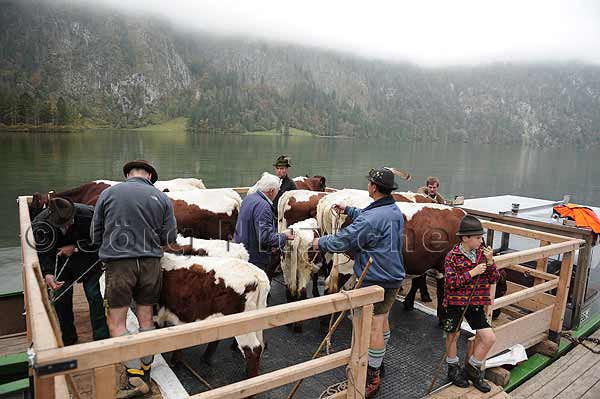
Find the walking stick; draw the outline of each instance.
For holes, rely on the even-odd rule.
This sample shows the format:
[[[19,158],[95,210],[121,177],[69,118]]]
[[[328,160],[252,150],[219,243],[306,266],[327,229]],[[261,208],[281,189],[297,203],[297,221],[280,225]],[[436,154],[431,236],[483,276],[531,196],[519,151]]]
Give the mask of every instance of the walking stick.
[[[340,314],[333,325],[332,325],[324,339],[321,342],[317,349],[312,356],[312,361],[321,355],[320,354],[327,341],[328,341],[341,323],[346,313],[346,309],[340,313]],[[374,260],[370,257],[354,288],[355,289],[360,288],[368,270]],[[286,399],[292,399],[295,395],[300,387],[304,379],[300,379],[296,384]]]
[[[430,384],[427,393],[428,396],[430,394],[437,379],[443,363],[447,355],[447,345],[444,353],[437,366],[435,371],[434,376]],[[460,327],[465,314],[470,304],[475,288],[479,281],[479,279],[482,274],[477,276],[473,289],[472,289],[468,299],[467,304],[464,309],[459,320],[456,330],[451,333],[455,333],[460,330]],[[459,338],[456,335],[454,339]]]

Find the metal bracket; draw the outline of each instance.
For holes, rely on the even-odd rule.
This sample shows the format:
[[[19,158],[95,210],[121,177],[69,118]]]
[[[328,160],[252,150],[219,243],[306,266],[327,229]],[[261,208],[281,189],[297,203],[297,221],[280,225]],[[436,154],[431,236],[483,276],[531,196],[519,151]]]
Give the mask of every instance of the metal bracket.
[[[44,375],[57,373],[68,370],[72,370],[77,368],[77,360],[65,361],[67,362],[56,363],[44,366],[33,366],[38,375]]]

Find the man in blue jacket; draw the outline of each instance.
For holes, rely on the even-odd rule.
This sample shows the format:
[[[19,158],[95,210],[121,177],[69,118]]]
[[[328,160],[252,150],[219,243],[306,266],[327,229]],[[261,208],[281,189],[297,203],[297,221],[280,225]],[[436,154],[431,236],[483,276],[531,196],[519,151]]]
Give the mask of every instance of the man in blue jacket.
[[[274,218],[273,201],[279,191],[281,183],[280,178],[265,172],[256,185],[257,191],[249,195],[243,200],[239,214],[233,239],[235,243],[243,243],[249,254],[249,261],[267,272],[270,280],[273,272],[271,265],[272,249],[277,248],[283,250],[287,240],[293,240],[293,234],[289,232],[277,233]]]
[[[351,224],[334,235],[323,236],[314,240],[313,247],[322,251],[338,253],[352,252],[354,256],[354,272],[357,277],[361,275],[369,259],[373,258],[373,262],[364,279],[363,286],[378,285],[385,289],[384,301],[375,304],[368,355],[368,368],[366,394],[367,399],[374,396],[379,389],[381,381],[380,370],[385,352],[385,348],[390,336],[388,315],[405,275],[402,254],[404,219],[391,194],[396,187],[393,172],[387,168],[371,169],[368,178],[368,193],[375,201],[363,210],[341,204],[334,205],[338,210],[348,215],[353,220]]]

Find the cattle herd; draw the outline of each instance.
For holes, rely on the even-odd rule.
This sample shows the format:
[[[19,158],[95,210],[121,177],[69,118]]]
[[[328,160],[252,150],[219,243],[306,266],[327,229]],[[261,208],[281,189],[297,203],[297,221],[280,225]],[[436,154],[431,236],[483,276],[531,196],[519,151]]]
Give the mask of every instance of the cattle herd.
[[[155,186],[166,193],[172,201],[179,234],[177,242],[168,248],[161,262],[163,270],[163,289],[156,319],[159,326],[173,325],[265,308],[270,288],[270,282],[265,272],[248,261],[248,254],[242,244],[231,243],[242,199],[234,189],[207,189],[199,178],[181,178],[165,181],[156,181]],[[333,293],[352,282],[353,254],[321,254],[312,249],[313,238],[319,235],[332,234],[350,223],[349,218],[334,211],[334,204],[342,202],[349,206],[364,208],[373,201],[366,191],[349,189],[337,190],[326,190],[326,179],[322,176],[294,178],[298,190],[284,192],[278,203],[277,230],[293,229],[295,236],[278,258],[287,290],[287,301],[306,299],[308,286],[312,281],[312,296],[319,296],[318,282],[319,274],[325,278],[325,294]],[[408,192],[392,194],[405,219],[405,235],[403,256],[407,277],[423,276],[430,269],[442,272],[445,255],[457,242],[456,232],[465,213],[462,209],[435,204],[425,195]],[[67,191],[45,195],[34,193],[30,207],[31,219],[47,206],[49,196],[53,195],[68,198],[75,202],[94,205],[103,190],[120,182],[97,180]],[[236,336],[237,346],[246,360],[247,377],[258,376],[260,356],[264,347],[262,332]],[[404,300],[409,309],[414,301],[417,289],[414,284]],[[438,280],[438,310],[443,296],[443,280]],[[216,347],[215,342],[206,349],[205,357],[208,361]],[[301,324],[295,324],[294,331],[301,331]]]

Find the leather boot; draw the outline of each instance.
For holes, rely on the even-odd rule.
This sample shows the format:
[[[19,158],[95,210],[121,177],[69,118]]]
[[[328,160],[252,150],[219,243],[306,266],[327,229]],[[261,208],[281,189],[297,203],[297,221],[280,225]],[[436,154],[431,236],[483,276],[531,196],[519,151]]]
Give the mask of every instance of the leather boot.
[[[448,380],[458,387],[465,388],[469,386],[469,383],[465,376],[465,373],[458,363],[454,364],[448,364]]]
[[[144,382],[149,386],[147,387],[151,387],[151,371],[152,365],[154,358],[154,356],[152,356],[147,359],[141,359],[141,369],[142,369],[144,373],[143,378]],[[147,363],[143,360],[150,361]]]
[[[381,384],[380,371],[379,369],[372,368],[369,366],[367,370],[367,377],[365,393],[365,398],[370,398],[375,396],[379,389]]]
[[[469,362],[466,367],[466,372],[468,380],[472,381],[473,385],[479,390],[484,393],[491,392],[491,387],[484,379],[484,372],[479,368],[474,367]]]
[[[150,386],[145,382],[145,378],[144,371],[140,369],[126,369],[127,377],[127,381],[125,386],[119,389],[116,396],[117,399],[124,399],[142,396],[150,392]]]

